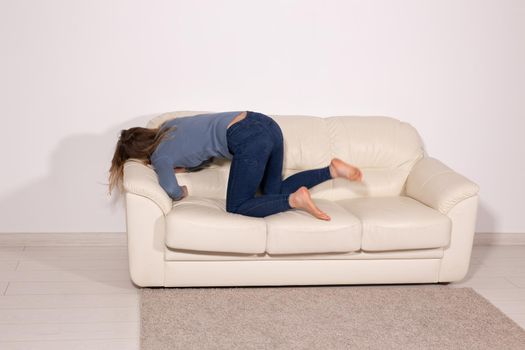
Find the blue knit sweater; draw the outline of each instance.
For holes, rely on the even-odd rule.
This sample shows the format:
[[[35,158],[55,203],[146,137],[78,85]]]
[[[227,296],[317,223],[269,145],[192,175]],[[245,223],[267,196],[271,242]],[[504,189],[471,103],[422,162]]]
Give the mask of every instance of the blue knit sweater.
[[[165,122],[162,129],[176,125],[176,129],[171,131],[160,143],[150,157],[151,162],[158,176],[160,185],[173,200],[181,199],[183,192],[177,181],[174,171],[174,167],[184,167],[191,171],[198,171],[212,162],[213,157],[220,157],[232,159],[233,155],[229,152],[226,137],[227,125],[243,111],[230,111],[228,112],[209,113],[175,118]]]

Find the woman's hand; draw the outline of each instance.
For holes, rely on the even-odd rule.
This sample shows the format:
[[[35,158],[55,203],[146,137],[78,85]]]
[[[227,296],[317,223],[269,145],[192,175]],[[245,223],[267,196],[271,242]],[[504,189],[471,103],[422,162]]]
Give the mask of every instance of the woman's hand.
[[[183,196],[180,198],[182,199],[188,196],[188,190],[186,185],[182,185],[181,188],[183,192]]]
[[[188,193],[187,186],[185,185],[181,186],[180,187],[182,191],[183,192],[181,197],[178,199],[174,199],[173,197],[173,201],[179,201],[183,199],[188,196]]]

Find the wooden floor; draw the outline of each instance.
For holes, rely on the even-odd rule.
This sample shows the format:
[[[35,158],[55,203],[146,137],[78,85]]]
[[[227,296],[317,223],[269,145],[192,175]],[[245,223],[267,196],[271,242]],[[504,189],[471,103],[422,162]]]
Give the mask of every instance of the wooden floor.
[[[0,246],[0,350],[19,349],[51,349],[56,350],[95,349],[100,350],[139,349],[139,321],[138,291],[129,278],[126,246],[88,246],[82,247],[60,246]],[[525,329],[525,246],[474,246],[469,274],[461,283],[450,283],[449,287],[470,286],[484,296]]]

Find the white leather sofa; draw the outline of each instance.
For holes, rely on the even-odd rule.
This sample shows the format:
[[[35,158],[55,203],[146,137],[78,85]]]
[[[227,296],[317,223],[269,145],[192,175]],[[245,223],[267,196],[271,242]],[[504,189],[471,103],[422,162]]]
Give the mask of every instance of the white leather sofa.
[[[374,116],[369,117],[345,116],[320,117],[300,115],[270,115],[281,127],[284,137],[284,178],[302,170],[327,166],[334,156],[361,167],[364,182],[352,182],[339,177],[310,188],[311,195],[317,205],[331,216],[331,221],[320,220],[303,211],[295,209],[261,218],[225,212],[226,189],[231,161],[223,158],[215,159],[210,167],[196,172],[176,174],[179,184],[188,186],[189,196],[180,201],[173,201],[159,185],[157,176],[152,166],[130,159],[125,163],[124,180],[130,277],[137,286],[162,286],[166,287],[347,284],[438,283],[462,280],[468,271],[479,199],[479,186],[434,158],[427,156],[420,136],[412,125],[390,117]],[[154,127],[167,119],[208,112],[204,111],[177,111],[160,115],[149,121],[146,127]]]

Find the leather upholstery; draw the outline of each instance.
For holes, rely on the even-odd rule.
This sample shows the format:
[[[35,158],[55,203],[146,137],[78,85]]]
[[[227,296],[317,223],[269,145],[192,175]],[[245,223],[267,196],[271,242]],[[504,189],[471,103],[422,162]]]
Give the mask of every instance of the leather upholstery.
[[[225,200],[200,197],[194,197],[188,196],[186,200],[175,201],[173,209],[166,217],[166,245],[172,248],[222,252],[249,253],[255,254],[265,252],[267,231],[264,218],[251,217],[234,213],[225,212]]]
[[[316,205],[331,216],[331,221],[320,220],[302,210],[294,209],[268,216],[264,218],[267,226],[267,237],[266,252],[270,254],[293,254],[339,252],[345,252],[356,251],[360,249],[362,232],[360,220],[335,202],[324,199],[316,199]]]
[[[334,156],[361,167],[364,181],[360,183],[337,178],[310,188],[311,195],[317,205],[331,216],[331,221],[320,220],[303,211],[295,209],[261,218],[225,212],[225,200],[230,161],[226,159],[215,159],[209,167],[197,173],[176,173],[179,184],[188,186],[189,197],[173,202],[160,186],[154,168],[133,159],[127,161],[124,169],[129,257],[132,280],[140,286],[239,285],[305,283],[410,283],[460,280],[467,273],[477,211],[479,186],[437,160],[426,155],[419,135],[412,125],[390,117],[333,116],[324,118],[312,116],[272,116],[283,130],[285,152],[283,174],[285,178],[299,171],[327,166]],[[180,111],[162,114],[149,121],[146,127],[155,127],[167,119],[210,111]]]
[[[168,214],[171,210],[172,206],[172,200],[160,185],[158,181],[158,177],[156,173],[150,165],[147,166],[134,159],[130,159],[124,163],[124,173],[123,186],[127,192],[143,196],[152,200],[162,210],[164,214]]]
[[[393,196],[391,197],[370,197],[340,200],[336,202],[344,207],[347,211],[358,217],[362,224],[362,236],[361,249],[367,251],[380,251],[433,248],[444,247],[450,243],[451,222],[448,217],[409,197],[403,196]]]
[[[406,187],[406,191],[407,195],[445,214],[458,203],[467,198],[471,197],[479,192],[479,186],[451,169],[440,161],[431,157],[425,157],[417,162],[411,172],[407,180]]]

